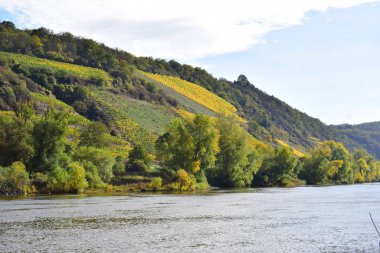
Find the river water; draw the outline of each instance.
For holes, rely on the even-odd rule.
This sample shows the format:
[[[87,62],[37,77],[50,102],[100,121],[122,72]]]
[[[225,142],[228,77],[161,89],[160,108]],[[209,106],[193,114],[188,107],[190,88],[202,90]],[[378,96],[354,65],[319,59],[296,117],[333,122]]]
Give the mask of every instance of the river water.
[[[378,237],[367,212],[371,212],[380,229],[380,184],[364,184],[343,186],[253,189],[243,191],[215,191],[199,194],[133,194],[121,196],[37,196],[28,198],[12,199],[4,198],[0,200],[0,252],[375,252],[379,252]]]

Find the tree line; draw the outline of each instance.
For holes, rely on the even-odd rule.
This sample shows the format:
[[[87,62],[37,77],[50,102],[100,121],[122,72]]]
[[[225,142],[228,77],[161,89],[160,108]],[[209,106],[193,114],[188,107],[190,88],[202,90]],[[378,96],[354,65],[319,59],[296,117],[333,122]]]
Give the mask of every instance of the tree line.
[[[332,141],[325,141],[312,150],[310,154],[303,158],[297,158],[290,147],[269,147],[255,146],[250,143],[251,137],[246,130],[231,118],[227,117],[214,118],[198,113],[193,120],[184,120],[177,118],[168,125],[166,131],[157,139],[154,154],[149,154],[138,144],[126,156],[115,156],[109,149],[112,144],[107,127],[100,122],[94,121],[80,129],[78,142],[68,139],[70,113],[50,106],[40,115],[36,115],[32,104],[19,105],[15,114],[0,117],[0,194],[24,194],[36,192],[71,193],[82,192],[88,189],[106,189],[116,178],[129,173],[144,175],[155,166],[155,172],[146,188],[152,190],[176,190],[183,191],[208,188],[209,186],[226,187],[293,186],[304,184],[345,184],[380,181],[380,163],[363,150],[357,150],[351,153],[340,143]]]

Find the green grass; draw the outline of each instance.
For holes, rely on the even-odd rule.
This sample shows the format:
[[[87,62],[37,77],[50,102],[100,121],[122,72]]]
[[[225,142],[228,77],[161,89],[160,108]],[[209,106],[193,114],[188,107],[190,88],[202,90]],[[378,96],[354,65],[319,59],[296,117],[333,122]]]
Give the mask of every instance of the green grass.
[[[82,79],[91,79],[91,78],[103,80],[109,84],[111,80],[110,76],[104,71],[96,68],[85,67],[83,66],[72,64],[55,61],[31,56],[5,52],[0,51],[0,57],[12,60],[16,63],[23,65],[27,67],[36,68],[48,68],[55,73],[60,72],[64,72],[70,75],[75,76]]]

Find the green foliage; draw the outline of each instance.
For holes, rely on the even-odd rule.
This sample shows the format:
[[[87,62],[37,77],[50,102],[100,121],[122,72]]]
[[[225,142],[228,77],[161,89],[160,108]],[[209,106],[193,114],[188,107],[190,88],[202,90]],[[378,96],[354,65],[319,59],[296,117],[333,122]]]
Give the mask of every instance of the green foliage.
[[[303,169],[300,173],[300,177],[305,180],[309,184],[327,183],[333,181],[338,181],[344,183],[352,183],[354,179],[354,176],[350,161],[349,151],[340,143],[332,141],[326,141],[320,146],[312,150],[311,156],[305,159]]]
[[[88,182],[86,181],[85,174],[85,170],[81,164],[77,162],[73,162],[68,165],[68,170],[67,174],[68,184],[69,191],[72,192],[82,193],[88,186]]]
[[[52,192],[57,193],[61,193],[68,192],[69,190],[68,179],[68,175],[67,171],[58,166],[54,166],[52,170],[49,173],[47,185],[47,189]]]
[[[218,132],[208,117],[199,114],[197,114],[192,122],[188,121],[184,122],[179,119],[172,121],[168,127],[167,133],[159,137],[156,143],[157,157],[162,163],[166,167],[172,170],[177,170],[178,168],[182,168],[186,171],[193,174],[202,172],[214,166],[216,158],[216,155],[219,151],[218,143],[219,137]]]
[[[32,139],[31,132],[31,125],[27,122],[25,122],[16,117],[0,115],[0,165],[9,166],[12,162],[17,161],[21,161],[26,163],[33,157],[34,151],[31,139]]]
[[[298,161],[293,152],[291,148],[285,146],[276,148],[275,153],[264,160],[262,165],[258,173],[254,182],[254,185],[261,186],[287,185],[292,185],[298,180],[292,180],[298,178],[294,172],[296,166]]]
[[[97,167],[98,172],[100,177],[105,183],[109,183],[114,176],[112,168],[116,160],[112,157],[111,153],[105,150],[99,149],[92,147],[79,147],[78,149],[73,156],[74,160],[81,162],[86,162],[84,161],[90,162]]]
[[[149,188],[150,188],[154,190],[160,190],[162,186],[162,178],[160,177],[154,177],[149,184]]]
[[[103,181],[99,175],[98,170],[98,168],[91,162],[86,160],[82,162],[84,169],[85,167],[86,180],[88,183],[90,188],[93,189],[102,189],[106,187],[106,185]]]
[[[63,156],[61,156],[65,150],[65,145],[66,139],[64,138],[68,127],[68,120],[70,115],[67,111],[63,110],[59,111],[53,108],[48,108],[44,113],[44,114],[35,124],[33,130],[33,142],[35,151],[35,155],[33,161],[33,169],[36,171],[40,171],[42,172],[48,170],[50,165],[60,160]]]
[[[12,195],[13,194],[27,194],[33,191],[32,189],[29,177],[29,173],[26,170],[25,165],[21,162],[18,161],[13,163],[10,167],[0,167],[0,194]]]
[[[114,164],[112,169],[114,174],[116,175],[120,175],[124,173],[125,173],[126,167],[126,165],[122,157],[121,156],[117,156],[115,159],[115,164]]]
[[[129,158],[127,166],[131,168],[132,168],[135,163],[136,165],[136,162],[143,165],[145,167],[150,167],[151,163],[151,159],[146,151],[142,145],[137,145],[130,151],[129,156]]]
[[[106,126],[100,122],[95,121],[93,122],[83,128],[80,133],[80,140],[79,145],[82,146],[91,146],[97,148],[103,148],[109,146],[108,133],[109,135],[108,130]]]
[[[253,178],[254,174],[258,169],[260,163],[257,152],[248,146],[248,134],[236,123],[230,118],[219,118],[217,124],[220,134],[219,146],[220,150],[217,156],[216,165],[214,169],[208,171],[208,178],[212,185],[226,187],[242,187],[249,186]]]

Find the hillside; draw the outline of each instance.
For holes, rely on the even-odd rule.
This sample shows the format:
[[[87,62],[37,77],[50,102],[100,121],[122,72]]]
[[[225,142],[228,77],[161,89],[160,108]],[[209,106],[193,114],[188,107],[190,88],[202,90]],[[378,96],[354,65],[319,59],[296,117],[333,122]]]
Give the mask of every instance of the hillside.
[[[52,60],[49,73],[43,73],[46,77],[41,78],[41,74],[33,76],[22,68],[28,67],[29,58],[17,55],[14,60],[19,62],[23,59],[21,68],[14,66],[13,71],[21,73],[50,90],[59,99],[73,106],[77,112],[89,119],[100,119],[107,125],[113,128],[116,134],[123,132],[134,133],[138,125],[142,128],[136,136],[143,136],[146,140],[154,138],[147,135],[156,135],[163,127],[165,121],[177,115],[200,112],[212,116],[219,113],[234,114],[252,135],[261,140],[274,145],[285,143],[303,152],[307,152],[321,141],[333,139],[344,142],[350,150],[362,147],[366,148],[373,154],[379,154],[379,150],[376,145],[367,143],[363,138],[357,138],[348,134],[339,127],[332,127],[324,124],[319,120],[309,116],[273,96],[267,94],[250,83],[244,75],[240,75],[235,81],[229,81],[223,78],[217,79],[203,69],[176,62],[144,57],[137,57],[123,51],[113,49],[89,39],[78,38],[68,33],[55,34],[44,28],[32,30],[18,30],[11,22],[3,22],[0,28],[0,50]],[[110,85],[114,87],[104,92],[113,93],[112,101],[116,101],[120,96],[130,102],[131,107],[129,111],[124,108],[115,108],[115,103],[103,102],[98,98],[105,93],[90,92],[86,96],[87,110],[83,110],[83,105],[65,90],[61,87],[48,87],[51,83],[51,76],[56,76],[52,83],[81,83],[85,85],[91,83],[103,89]],[[208,97],[200,98],[185,92],[194,89],[189,87],[193,84],[201,86],[226,102],[227,106]],[[68,63],[95,68],[93,73],[84,70],[80,73],[88,76],[69,75],[70,77],[65,76],[65,71],[56,71]],[[157,126],[149,128],[150,123],[139,121],[138,111],[151,110],[157,110],[157,105],[161,106],[156,118]],[[121,123],[119,118],[128,116],[132,123]],[[35,68],[37,63],[43,60],[34,60]],[[147,103],[137,103],[142,100]],[[364,133],[368,130],[360,129]],[[158,118],[164,119],[161,123]],[[211,100],[216,103],[210,104]]]
[[[340,139],[348,146],[354,148],[364,148],[370,153],[374,155],[378,158],[380,158],[380,122],[373,122],[369,123],[365,123],[356,125],[347,125],[349,124],[331,126],[338,131],[341,135]]]
[[[202,69],[180,64],[174,61],[137,57],[125,52],[109,48],[92,40],[75,37],[67,33],[55,34],[43,28],[34,30],[18,30],[11,22],[1,22],[0,27],[0,129],[0,185],[0,194],[57,193],[79,193],[85,191],[118,192],[135,191],[190,191],[214,186],[219,187],[293,186],[305,184],[341,184],[380,181],[380,162],[363,150],[352,150],[363,146],[376,154],[377,147],[373,141],[379,128],[372,125],[338,127],[328,126],[258,89],[242,74],[233,82],[223,79],[217,79]]]

